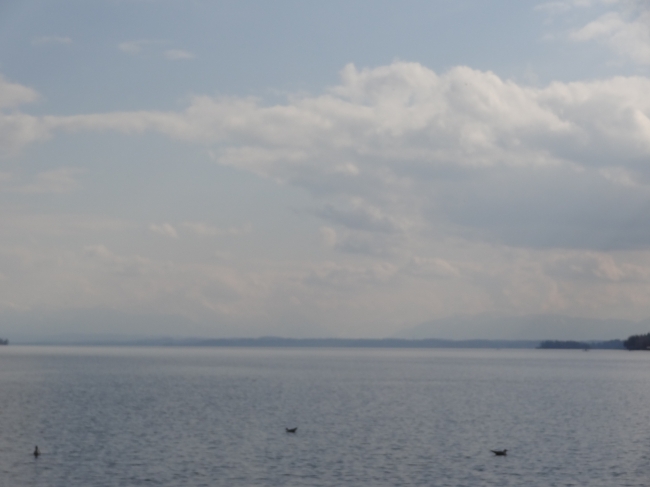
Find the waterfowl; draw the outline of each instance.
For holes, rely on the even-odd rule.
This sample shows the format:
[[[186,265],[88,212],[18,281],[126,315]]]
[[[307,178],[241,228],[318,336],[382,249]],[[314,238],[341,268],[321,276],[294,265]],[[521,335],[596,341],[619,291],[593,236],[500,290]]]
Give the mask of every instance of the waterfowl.
[[[36,459],[40,454],[40,451],[38,447],[39,446],[35,446],[35,448],[33,454]]]
[[[506,456],[507,454],[507,449],[503,449],[505,450],[489,450],[497,456]]]
[[[286,432],[289,433],[296,433],[296,432],[298,428],[296,427],[292,428],[285,428]]]

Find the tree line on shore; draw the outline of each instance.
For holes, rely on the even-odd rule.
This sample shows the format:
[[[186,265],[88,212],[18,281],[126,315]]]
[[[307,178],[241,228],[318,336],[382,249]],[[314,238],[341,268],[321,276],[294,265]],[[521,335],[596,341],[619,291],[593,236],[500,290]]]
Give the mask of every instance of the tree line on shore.
[[[640,335],[632,335],[622,343],[627,350],[650,350],[650,333],[646,334]]]
[[[544,340],[535,347],[535,341],[481,340],[466,340],[462,341],[429,339],[414,340],[396,339],[289,339],[274,337],[265,337],[254,339],[220,339],[208,340],[200,339],[180,341],[176,342],[170,339],[132,343],[120,343],[124,345],[148,345],[169,346],[173,345],[188,346],[238,346],[249,347],[253,346],[306,347],[340,347],[385,348],[527,348],[550,349],[579,349],[588,350],[593,349],[626,350],[650,350],[650,333],[639,335],[633,335],[624,340],[617,339],[604,341]],[[9,339],[0,338],[0,345],[8,345]]]
[[[547,340],[540,343],[537,349],[581,349],[585,350],[594,349],[617,349],[621,350],[626,349],[630,351],[637,350],[650,350],[650,333],[639,335],[633,335],[624,340],[613,340],[597,342],[566,341],[556,340]]]
[[[540,349],[581,349],[586,350],[595,349],[624,350],[624,342],[621,340],[616,339],[616,340],[584,342],[580,341],[574,341],[548,340],[541,342],[537,348]]]

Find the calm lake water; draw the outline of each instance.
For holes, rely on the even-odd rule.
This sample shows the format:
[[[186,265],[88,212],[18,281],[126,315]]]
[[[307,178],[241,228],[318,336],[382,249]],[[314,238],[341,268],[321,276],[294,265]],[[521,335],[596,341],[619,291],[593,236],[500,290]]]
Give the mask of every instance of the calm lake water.
[[[26,347],[0,347],[0,486],[308,486],[650,486],[650,353],[613,351],[469,350],[418,350]],[[508,457],[494,457],[489,449],[508,448]],[[31,454],[36,444],[43,453],[37,460]],[[296,434],[285,433],[285,427],[299,426]]]

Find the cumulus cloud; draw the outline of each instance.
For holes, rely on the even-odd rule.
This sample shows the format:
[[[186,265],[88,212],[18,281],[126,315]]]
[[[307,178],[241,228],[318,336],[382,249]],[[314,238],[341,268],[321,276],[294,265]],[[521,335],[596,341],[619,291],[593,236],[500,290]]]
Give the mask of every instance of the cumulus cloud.
[[[91,217],[78,214],[55,214],[49,213],[37,214],[31,214],[23,212],[9,211],[4,207],[0,212],[0,226],[4,230],[1,241],[11,240],[15,236],[29,240],[35,237],[40,241],[51,242],[60,238],[72,240],[85,235],[101,235],[101,236],[121,234],[135,227],[132,223],[119,219],[100,217]]]
[[[39,95],[35,90],[20,84],[9,82],[0,74],[0,155],[15,154],[26,145],[49,138],[49,128],[44,124],[42,119],[22,113],[16,109],[19,105],[33,102],[39,99]]]
[[[188,51],[179,49],[169,49],[171,50],[166,50],[164,54],[167,59],[172,60],[186,60],[195,58],[196,56],[192,53]]]
[[[562,254],[555,256],[546,264],[546,271],[549,275],[565,279],[591,281],[596,280],[606,282],[621,282],[625,281],[640,282],[650,282],[650,268],[643,264],[626,262],[620,263],[611,255],[602,253],[587,252],[583,253]]]
[[[650,79],[643,77],[618,77],[590,82],[554,83],[542,88],[523,86],[490,73],[459,66],[439,75],[417,63],[397,62],[387,66],[361,70],[349,64],[341,73],[341,83],[320,95],[291,97],[286,104],[267,106],[252,98],[196,96],[185,110],[178,112],[141,111],[67,116],[28,117],[19,112],[7,133],[28,134],[22,137],[2,139],[9,148],[51,136],[54,132],[116,131],[129,135],[156,131],[178,140],[206,146],[220,163],[309,190],[318,203],[312,212],[337,230],[336,249],[377,254],[405,245],[420,234],[457,234],[466,238],[521,247],[553,247],[603,249],[650,247],[649,212],[641,210],[650,206]],[[208,226],[188,225],[188,230],[206,234],[212,231]]]
[[[417,276],[430,277],[457,278],[461,276],[461,272],[457,266],[445,259],[439,258],[431,258],[416,256],[414,256],[409,263],[405,266],[405,270]]]
[[[578,42],[598,42],[605,46],[618,55],[620,59],[626,59],[641,65],[650,65],[650,4],[645,0],[575,0],[571,1],[558,1],[548,2],[537,5],[535,9],[553,17],[560,16],[567,16],[568,21],[574,25],[569,32],[569,39]],[[591,13],[594,18],[584,23],[584,19],[577,21],[570,15],[576,8]],[[546,37],[557,37],[551,34]]]
[[[195,54],[187,50],[175,48],[162,50],[165,46],[169,45],[169,42],[164,40],[142,39],[140,40],[135,40],[125,41],[118,44],[118,49],[123,52],[130,55],[150,54],[161,55],[166,59],[172,61],[187,60],[195,58]]]
[[[13,108],[19,105],[36,101],[39,97],[37,92],[30,88],[16,83],[12,83],[8,81],[0,74],[0,109],[4,110],[9,108]]]
[[[458,239],[454,241],[421,241],[410,254],[391,259],[328,254],[330,261],[312,257],[302,262],[299,257],[281,262],[256,255],[251,266],[243,265],[234,251],[224,259],[198,257],[189,239],[175,241],[169,252],[157,253],[148,241],[138,241],[142,229],[128,222],[85,219],[77,215],[14,215],[0,212],[0,270],[0,309],[119,309],[137,313],[149,310],[183,316],[205,325],[204,330],[183,328],[181,333],[216,334],[211,327],[215,322],[242,325],[229,331],[231,335],[281,333],[287,319],[329,326],[326,334],[386,336],[407,323],[416,323],[453,313],[550,311],[603,317],[618,305],[622,310],[620,316],[635,317],[648,309],[647,294],[650,290],[650,253],[612,253],[553,250],[515,250]],[[330,227],[323,230],[323,237],[336,246],[341,230]],[[255,329],[250,323],[264,323]]]
[[[118,44],[118,49],[124,53],[133,55],[141,53],[143,50],[149,46],[162,44],[164,42],[157,40],[148,40],[138,40],[124,41]]]
[[[606,5],[616,4],[621,0],[561,0],[559,1],[544,2],[535,6],[535,10],[536,10],[552,14],[563,14],[575,8],[585,8],[603,4]]]
[[[557,1],[548,2],[536,5],[535,10],[543,12],[551,15],[555,15],[559,14],[564,13],[570,10],[572,6],[569,2]]]
[[[630,59],[636,63],[644,65],[650,65],[650,10],[645,10],[630,18],[621,12],[612,12],[605,14],[572,33],[572,39],[583,42],[595,40],[603,43],[615,51],[619,55]]]
[[[338,238],[337,233],[335,228],[324,226],[319,229],[322,240],[324,245],[331,248],[335,246],[337,242]]]
[[[68,45],[72,44],[72,40],[70,37],[62,36],[44,36],[40,37],[32,39],[32,44],[36,46],[41,46],[51,44]]]
[[[354,266],[331,263],[326,263],[313,268],[308,274],[303,277],[303,281],[311,285],[335,288],[340,291],[356,287],[360,282],[365,283],[385,283],[395,277],[399,270],[397,266],[387,263],[379,263],[368,266],[358,265]]]
[[[153,223],[149,225],[149,230],[153,232],[167,237],[178,238],[178,234],[176,230],[172,225],[168,223],[158,224],[153,224]]]
[[[196,235],[203,236],[237,236],[244,235],[252,231],[251,225],[246,225],[239,227],[234,226],[226,228],[222,228],[203,222],[184,222],[183,224],[188,230]]]
[[[373,206],[364,201],[359,198],[354,198],[346,205],[341,207],[331,204],[327,204],[314,212],[322,218],[354,230],[361,230],[384,233],[395,233],[401,230],[400,222],[387,215],[379,208]]]
[[[21,193],[51,193],[60,194],[72,192],[81,186],[76,176],[84,171],[77,168],[61,168],[43,172],[37,174],[33,182],[15,187],[13,191]]]

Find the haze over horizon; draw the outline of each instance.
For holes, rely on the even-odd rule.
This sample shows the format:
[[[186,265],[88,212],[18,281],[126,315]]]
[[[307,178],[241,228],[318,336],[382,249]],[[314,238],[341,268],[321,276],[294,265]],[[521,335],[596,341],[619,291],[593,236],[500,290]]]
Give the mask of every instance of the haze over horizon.
[[[74,333],[193,336],[386,337],[423,323],[470,316],[450,332],[464,337],[503,338],[505,327],[481,317],[559,316],[583,330],[574,339],[621,338],[650,319],[650,8],[648,0],[484,1],[477,0],[316,2],[116,0],[12,0],[0,4],[0,337]],[[538,339],[560,329],[540,322]]]

